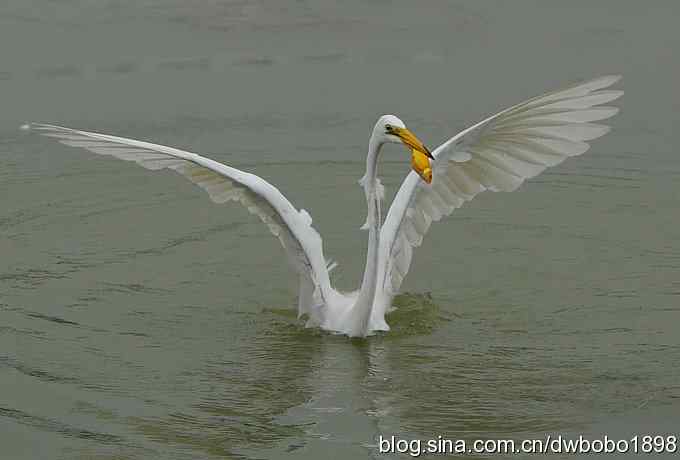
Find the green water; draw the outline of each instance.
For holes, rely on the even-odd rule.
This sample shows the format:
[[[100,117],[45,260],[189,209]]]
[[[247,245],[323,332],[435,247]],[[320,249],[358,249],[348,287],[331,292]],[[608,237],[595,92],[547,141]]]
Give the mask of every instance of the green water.
[[[0,7],[0,448],[2,459],[182,459],[377,458],[378,435],[408,438],[526,438],[552,433],[623,436],[632,433],[680,434],[680,213],[680,167],[677,2],[600,1],[550,2],[337,2],[5,0]],[[612,120],[613,130],[584,155],[547,172],[511,194],[485,193],[433,228],[417,252],[388,334],[357,341],[304,328],[295,316],[296,284],[279,246],[260,222],[237,205],[213,205],[201,190],[171,172],[151,172],[126,162],[98,156],[17,129],[26,121],[41,121],[154,141],[198,152],[271,180],[296,205],[308,210],[324,239],[325,253],[339,262],[333,282],[343,290],[357,287],[363,266],[365,202],[357,180],[362,174],[368,134],[379,114],[396,113],[431,147],[490,113],[564,84],[609,73],[624,74],[622,113]],[[385,153],[379,169],[390,198],[409,169],[408,151],[393,145]]]

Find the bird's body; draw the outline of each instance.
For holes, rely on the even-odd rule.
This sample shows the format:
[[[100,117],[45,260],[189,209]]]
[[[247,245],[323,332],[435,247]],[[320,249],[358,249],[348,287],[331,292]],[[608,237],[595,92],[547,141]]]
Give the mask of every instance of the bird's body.
[[[312,225],[312,219],[304,209],[297,210],[274,186],[257,176],[225,165],[193,153],[146,142],[43,124],[34,124],[30,127],[67,145],[82,147],[96,153],[133,161],[149,169],[173,169],[206,190],[213,202],[239,201],[262,220],[283,245],[289,260],[299,277],[298,314],[307,317],[306,325],[352,336],[365,336],[375,332],[390,330],[384,318],[409,269],[414,249],[420,245],[431,223],[440,220],[484,190],[512,191],[527,179],[571,156],[581,155],[590,147],[586,142],[607,133],[608,127],[591,122],[612,117],[618,109],[601,105],[620,97],[623,91],[603,90],[620,79],[616,76],[606,76],[538,97],[493,115],[452,137],[431,153],[405,126],[401,120],[391,115],[382,116],[374,127],[369,141],[365,176],[360,180],[367,202],[367,217],[363,228],[369,232],[365,267],[360,289],[351,293],[341,293],[332,287],[329,273],[331,268],[323,252],[322,239]],[[378,160],[384,143],[404,143],[411,149],[413,171],[409,173],[397,193],[384,219],[381,208],[384,192],[378,176]]]

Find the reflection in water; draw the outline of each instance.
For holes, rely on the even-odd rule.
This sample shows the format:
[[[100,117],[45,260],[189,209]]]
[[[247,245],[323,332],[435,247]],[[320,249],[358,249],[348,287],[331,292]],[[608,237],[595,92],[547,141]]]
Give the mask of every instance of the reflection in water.
[[[397,297],[398,310],[392,316],[395,334],[363,340],[333,335],[314,329],[303,328],[290,308],[270,308],[263,311],[269,321],[259,323],[248,339],[235,345],[223,359],[216,358],[193,373],[192,402],[190,411],[171,412],[159,417],[129,417],[126,422],[154,443],[180,445],[218,457],[240,455],[249,458],[268,452],[294,451],[304,448],[306,453],[322,455],[328,448],[328,442],[337,444],[345,451],[364,455],[373,449],[374,439],[382,429],[383,419],[391,413],[390,400],[398,396],[383,392],[390,387],[394,377],[388,357],[390,346],[398,346],[401,339],[428,333],[439,319],[436,307],[428,295],[407,294]]]
[[[366,456],[375,452],[377,435],[396,435],[406,438],[430,438],[439,435],[469,438],[496,434],[510,436],[565,427],[564,414],[574,402],[569,399],[569,386],[587,384],[591,378],[590,372],[573,368],[555,369],[536,363],[536,350],[521,346],[493,346],[486,349],[456,339],[453,343],[437,343],[441,324],[456,323],[457,319],[442,318],[438,307],[429,294],[404,294],[397,299],[398,310],[389,317],[395,332],[367,339],[351,339],[301,327],[291,309],[266,309],[268,321],[260,324],[248,340],[236,345],[228,360],[214,359],[191,376],[194,383],[191,409],[152,418],[134,418],[127,420],[145,437],[157,443],[179,445],[218,457],[268,458],[278,452],[288,452],[293,456],[300,450],[310,457],[320,456],[329,449],[340,449],[348,455]],[[570,421],[578,420],[578,414],[570,414]]]

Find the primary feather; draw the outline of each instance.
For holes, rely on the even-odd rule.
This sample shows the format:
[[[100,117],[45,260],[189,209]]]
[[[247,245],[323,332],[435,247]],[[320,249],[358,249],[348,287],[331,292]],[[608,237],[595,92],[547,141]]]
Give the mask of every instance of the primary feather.
[[[132,161],[150,170],[170,169],[179,173],[203,189],[216,204],[235,200],[246,207],[250,213],[258,216],[278,239],[286,251],[289,260],[300,276],[301,289],[305,290],[305,302],[300,302],[299,313],[314,316],[334,293],[330,285],[327,263],[324,258],[321,238],[312,225],[311,216],[304,210],[299,211],[273,186],[258,176],[225,165],[193,153],[174,148],[137,140],[45,124],[33,123],[29,127],[43,135],[56,138],[63,144],[86,149],[94,153],[112,156],[123,160]]]
[[[610,127],[592,123],[614,116],[618,111],[616,107],[600,106],[623,96],[623,90],[604,90],[620,80],[621,76],[605,76],[584,83],[536,97],[493,115],[452,137],[434,150],[433,180],[431,186],[423,183],[415,172],[410,172],[399,189],[391,206],[381,231],[379,259],[381,289],[385,298],[391,298],[399,289],[409,269],[414,248],[420,246],[432,222],[440,220],[483,191],[513,191],[527,179],[538,175],[548,167],[558,165],[567,158],[585,153],[590,147],[588,142],[607,133]]]

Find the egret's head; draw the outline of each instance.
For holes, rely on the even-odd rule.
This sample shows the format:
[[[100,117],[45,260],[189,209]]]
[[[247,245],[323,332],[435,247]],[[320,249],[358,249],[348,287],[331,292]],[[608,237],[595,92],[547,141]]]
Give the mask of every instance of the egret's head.
[[[433,158],[429,150],[405,125],[404,122],[394,115],[382,115],[374,127],[373,133],[381,143],[400,143],[405,145],[411,149],[421,153],[432,159]]]

